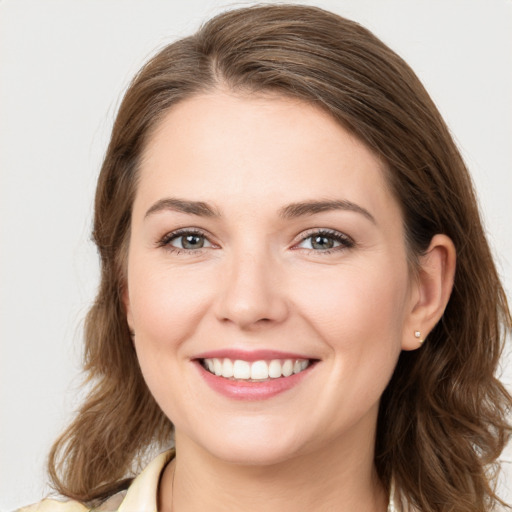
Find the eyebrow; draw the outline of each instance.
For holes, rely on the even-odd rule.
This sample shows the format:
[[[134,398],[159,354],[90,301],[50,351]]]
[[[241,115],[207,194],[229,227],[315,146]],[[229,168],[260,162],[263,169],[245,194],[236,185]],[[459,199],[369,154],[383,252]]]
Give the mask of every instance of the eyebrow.
[[[147,211],[145,215],[145,218],[152,214],[162,211],[168,210],[205,217],[219,217],[220,213],[214,208],[207,203],[200,201],[192,201],[175,198],[164,198],[153,204]]]
[[[283,218],[288,219],[311,215],[327,211],[340,210],[350,211],[361,214],[376,225],[376,221],[369,211],[355,203],[347,200],[325,200],[323,201],[310,201],[293,203],[284,207],[279,211],[279,215]]]
[[[278,213],[281,218],[286,219],[292,219],[304,216],[314,215],[323,212],[338,210],[350,211],[361,214],[376,225],[376,221],[369,211],[355,203],[347,200],[314,200],[310,201],[292,203],[280,209]],[[159,200],[150,207],[145,214],[145,218],[155,213],[168,210],[205,217],[221,217],[220,213],[216,208],[205,202],[199,201],[193,201],[175,198],[166,198]]]

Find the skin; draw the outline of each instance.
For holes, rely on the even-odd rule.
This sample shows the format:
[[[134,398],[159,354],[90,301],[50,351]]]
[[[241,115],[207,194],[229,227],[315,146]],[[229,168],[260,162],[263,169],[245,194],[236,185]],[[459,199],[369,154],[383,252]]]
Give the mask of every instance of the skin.
[[[384,164],[363,144],[322,111],[296,100],[270,95],[239,96],[224,89],[185,100],[172,108],[150,139],[144,155],[133,211],[124,302],[142,372],[154,397],[175,426],[177,457],[162,474],[158,510],[190,511],[219,510],[271,511],[386,510],[388,498],[373,469],[373,450],[379,399],[394,370],[400,351],[420,347],[413,331],[420,330],[424,338],[441,316],[450,294],[455,266],[455,251],[449,238],[437,234],[414,276],[408,263],[400,206],[386,184]],[[258,401],[232,400],[213,391],[200,376],[193,359],[202,352],[224,348],[280,350],[303,354],[320,361],[297,386],[272,398]],[[284,218],[281,211],[292,203],[313,201],[344,201],[356,206]],[[216,215],[204,216],[161,206],[167,198],[208,203]],[[185,227],[200,230],[202,249],[180,249],[184,239],[172,233]],[[313,248],[311,236],[323,229],[341,236],[341,241],[326,236],[331,249]]]

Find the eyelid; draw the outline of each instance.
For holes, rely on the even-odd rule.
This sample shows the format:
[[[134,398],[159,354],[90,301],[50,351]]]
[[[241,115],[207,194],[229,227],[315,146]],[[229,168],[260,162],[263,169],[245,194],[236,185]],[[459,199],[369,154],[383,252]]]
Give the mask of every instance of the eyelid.
[[[354,247],[356,243],[351,237],[340,231],[328,228],[313,228],[300,233],[294,242],[292,249],[297,250],[305,250],[310,252],[326,254],[330,252],[343,250]],[[341,243],[339,246],[330,249],[320,250],[310,249],[299,247],[299,244],[315,235],[329,237]]]
[[[161,247],[170,251],[196,253],[204,249],[208,249],[212,247],[217,248],[217,244],[213,242],[210,234],[202,229],[194,227],[187,227],[185,228],[180,228],[166,233],[156,241],[156,246]],[[177,247],[171,245],[170,242],[175,239],[189,234],[204,237],[209,242],[210,246],[196,249],[185,249]]]

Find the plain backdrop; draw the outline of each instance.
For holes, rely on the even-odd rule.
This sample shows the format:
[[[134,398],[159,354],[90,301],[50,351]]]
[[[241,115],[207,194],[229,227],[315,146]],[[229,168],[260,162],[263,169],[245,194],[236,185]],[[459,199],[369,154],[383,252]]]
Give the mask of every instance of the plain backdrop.
[[[40,499],[50,490],[45,485],[44,463],[51,443],[70,418],[80,399],[81,328],[85,314],[96,292],[98,270],[95,250],[89,239],[95,182],[117,106],[130,78],[147,58],[166,43],[194,31],[201,22],[223,9],[243,5],[211,0],[164,1],[96,0],[0,0],[0,342],[0,510],[5,511]],[[450,127],[474,177],[490,240],[510,298],[512,287],[512,1],[508,0],[334,0],[309,2],[363,23],[406,59],[420,76]],[[512,382],[511,364],[504,361],[504,380],[509,387]],[[512,463],[507,463],[504,481],[512,482]],[[511,483],[508,490],[502,483],[504,495],[512,501]],[[510,452],[503,457],[512,461]]]

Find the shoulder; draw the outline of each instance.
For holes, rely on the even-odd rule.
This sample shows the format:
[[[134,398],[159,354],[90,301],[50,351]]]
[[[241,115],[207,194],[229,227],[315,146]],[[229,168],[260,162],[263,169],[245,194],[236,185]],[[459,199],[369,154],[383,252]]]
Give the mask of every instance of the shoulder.
[[[112,496],[98,506],[92,508],[80,502],[73,500],[60,500],[47,498],[35,504],[20,508],[16,512],[90,512],[94,509],[94,512],[113,512],[117,511],[123,502],[126,495],[126,491],[122,491]]]
[[[15,512],[86,512],[89,510],[86,506],[79,502],[72,500],[63,501],[52,499],[47,498],[35,504],[20,508]]]
[[[122,510],[128,512],[156,512],[158,486],[162,472],[167,464],[174,456],[174,450],[170,450],[162,453],[151,462],[133,481],[128,489],[113,495],[101,504],[92,508],[83,503],[72,500],[60,500],[51,498],[47,498],[35,504],[20,508],[15,512],[88,512],[92,510],[95,512],[113,512],[117,510]]]
[[[47,498],[35,504],[20,508],[15,512],[88,512],[92,510],[96,512],[113,512],[118,510],[144,512],[155,512],[157,509],[157,502],[158,486],[161,474],[166,465],[175,455],[174,450],[170,450],[159,455],[135,478],[129,488],[114,495],[109,498],[100,505],[94,507],[93,509],[85,504],[74,500],[62,500]]]

